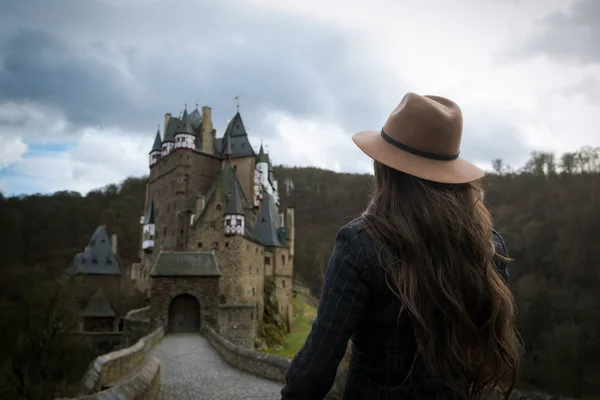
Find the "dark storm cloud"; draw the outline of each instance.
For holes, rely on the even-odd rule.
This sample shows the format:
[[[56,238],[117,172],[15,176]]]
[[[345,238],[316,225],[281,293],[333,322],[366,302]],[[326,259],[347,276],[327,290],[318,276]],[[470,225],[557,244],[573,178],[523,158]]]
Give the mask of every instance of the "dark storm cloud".
[[[213,108],[214,121],[221,134],[225,122],[236,111],[232,98],[239,94],[243,114],[249,127],[269,137],[269,127],[258,126],[260,115],[270,109],[279,109],[301,117],[320,117],[334,120],[351,130],[369,126],[385,117],[378,110],[381,101],[376,82],[381,71],[379,66],[370,64],[351,52],[348,40],[343,33],[326,26],[281,15],[262,14],[231,1],[209,2],[152,2],[134,7],[113,5],[100,1],[78,2],[58,0],[54,2],[12,2],[1,14],[28,23],[0,36],[0,101],[26,101],[57,107],[75,126],[113,125],[136,130],[153,130],[165,112],[179,113],[186,101],[191,109],[196,98]]]
[[[517,56],[528,57],[539,55],[544,55],[569,62],[585,65],[600,63],[600,46],[598,42],[600,35],[600,0],[577,0],[567,12],[556,11],[546,16],[540,20],[530,38],[515,52]]]
[[[99,125],[116,110],[124,108],[128,105],[127,98],[123,91],[118,72],[108,65],[99,63],[95,60],[82,57],[72,51],[64,40],[41,31],[20,30],[8,38],[3,47],[2,62],[0,72],[0,101],[13,101],[18,102],[29,101],[59,107],[71,122],[77,125]]]

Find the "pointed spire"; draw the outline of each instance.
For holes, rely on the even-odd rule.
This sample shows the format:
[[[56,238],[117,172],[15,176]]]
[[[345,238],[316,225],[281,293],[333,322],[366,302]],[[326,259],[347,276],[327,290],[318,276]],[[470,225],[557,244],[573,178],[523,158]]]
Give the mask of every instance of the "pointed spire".
[[[267,163],[269,162],[268,157],[265,152],[263,147],[262,140],[261,141],[261,145],[259,151],[259,153],[256,160],[257,163],[263,163],[261,162]]]
[[[159,126],[156,135],[154,143],[152,147],[151,152],[155,152],[156,151],[160,152],[161,151],[162,143],[160,131],[160,124]]]
[[[187,106],[187,102],[185,105],[184,113],[183,111],[183,116],[181,117],[182,123],[185,126],[188,122],[188,117]]]
[[[238,190],[238,185],[235,179],[232,183],[231,191],[231,195],[226,208],[225,214],[232,215],[243,215],[243,209],[241,199]]]

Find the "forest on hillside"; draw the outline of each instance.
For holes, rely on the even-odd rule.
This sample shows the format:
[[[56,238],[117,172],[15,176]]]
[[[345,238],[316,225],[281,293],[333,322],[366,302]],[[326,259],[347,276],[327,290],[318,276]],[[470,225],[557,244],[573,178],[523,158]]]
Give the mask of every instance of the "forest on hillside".
[[[495,227],[504,237],[514,261],[511,265],[511,286],[517,298],[519,308],[518,323],[525,347],[519,386],[576,398],[600,398],[600,234],[600,148],[585,147],[579,151],[558,156],[536,151],[524,167],[514,170],[498,159],[493,162],[495,172],[487,175],[485,200],[493,215]],[[139,216],[143,212],[146,178],[129,178],[119,184],[112,184],[84,195],[72,192],[6,198],[0,195],[0,291],[3,295],[0,304],[0,386],[9,385],[20,388],[41,383],[50,370],[55,381],[65,381],[82,372],[81,366],[65,361],[46,335],[48,325],[31,323],[49,316],[54,310],[45,300],[51,293],[58,300],[68,298],[68,291],[62,290],[57,278],[77,252],[81,251],[98,225],[106,224],[110,232],[118,235],[120,264],[125,267],[137,260],[140,235]],[[372,189],[371,177],[367,175],[344,174],[313,168],[276,167],[275,172],[279,180],[291,179],[294,189],[281,194],[282,206],[293,205],[296,210],[295,276],[318,296],[325,268],[339,227],[359,215],[367,203]],[[15,370],[19,361],[37,359],[36,367],[26,371],[27,382],[23,382],[23,370]],[[20,393],[20,398],[37,398]],[[60,390],[58,386],[47,390]]]

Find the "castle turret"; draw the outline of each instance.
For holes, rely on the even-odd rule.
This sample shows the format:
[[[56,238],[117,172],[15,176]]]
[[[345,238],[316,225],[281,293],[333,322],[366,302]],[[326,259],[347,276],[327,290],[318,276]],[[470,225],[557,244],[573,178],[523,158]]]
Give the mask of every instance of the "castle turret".
[[[146,252],[152,252],[154,247],[155,231],[155,226],[154,203],[152,199],[149,204],[149,207],[143,222],[143,230],[142,249]]]
[[[191,126],[186,108],[182,117],[181,122],[174,136],[174,148],[176,149],[180,148],[195,149],[196,147],[196,136],[193,131]]]
[[[158,162],[160,160],[161,156],[161,150],[162,144],[160,132],[160,127],[157,131],[154,143],[151,150],[149,154],[149,165],[152,166]]]
[[[260,175],[260,182],[265,188],[269,188],[269,164],[270,164],[268,156],[264,151],[262,143],[256,161],[256,167],[259,171]]]
[[[238,190],[238,184],[235,180],[232,183],[231,194],[224,215],[224,224],[225,236],[231,236],[235,235],[240,236],[244,235],[245,223],[245,219],[241,199]]]

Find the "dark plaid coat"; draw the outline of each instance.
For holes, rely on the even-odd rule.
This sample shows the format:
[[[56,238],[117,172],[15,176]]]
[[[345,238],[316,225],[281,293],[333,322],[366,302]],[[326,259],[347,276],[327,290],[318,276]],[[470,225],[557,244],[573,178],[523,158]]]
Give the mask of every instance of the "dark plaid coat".
[[[430,379],[422,366],[414,363],[417,346],[413,331],[407,318],[400,316],[399,302],[386,285],[382,267],[378,265],[374,243],[365,230],[362,220],[355,220],[340,229],[337,235],[335,248],[328,265],[318,308],[318,314],[303,348],[296,355],[286,375],[287,384],[282,391],[283,400],[322,400],[333,384],[338,365],[345,353],[348,341],[352,337],[352,354],[344,398],[345,400],[438,399],[454,398],[445,388]],[[493,238],[497,253],[507,256],[506,247],[500,235],[494,231]],[[508,271],[504,262],[495,257],[494,262],[501,275],[508,281]],[[411,380],[405,380],[412,366]]]

